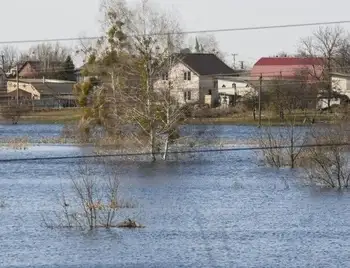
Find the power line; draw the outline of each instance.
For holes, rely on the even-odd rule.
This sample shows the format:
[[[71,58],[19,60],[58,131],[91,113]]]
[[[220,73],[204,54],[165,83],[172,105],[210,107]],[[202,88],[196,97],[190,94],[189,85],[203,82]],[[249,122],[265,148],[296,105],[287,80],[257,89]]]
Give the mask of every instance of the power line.
[[[299,24],[292,24],[278,25],[260,26],[250,27],[234,28],[218,29],[208,30],[188,31],[173,33],[174,34],[186,34],[203,33],[224,32],[242,31],[257,30],[271,29],[286,28],[304,27],[311,26],[329,25],[336,24],[345,24],[350,23],[350,21],[349,20],[345,20],[343,21],[322,22],[305,23]]]
[[[152,153],[121,153],[119,154],[115,154],[93,155],[69,156],[45,157],[24,158],[8,159],[0,159],[0,163],[16,162],[39,161],[64,160],[67,159],[83,159],[94,158],[117,157],[123,157],[144,156],[148,156]],[[230,148],[222,149],[224,148],[216,149],[191,150],[183,151],[171,151],[167,154],[188,154],[209,153],[222,152],[245,151],[255,151],[264,150],[283,149],[287,149],[292,146],[261,146],[259,147],[250,147]],[[334,147],[349,146],[350,143],[329,143],[327,144],[316,144],[298,145],[294,145],[293,148],[306,148],[323,147],[327,147],[336,146]],[[155,155],[160,155],[164,154],[164,152],[156,152]]]
[[[340,20],[342,21],[318,22],[307,23],[295,24],[273,25],[262,26],[258,26],[235,28],[223,28],[219,29],[199,30],[187,31],[171,32],[159,33],[147,34],[147,36],[157,36],[189,34],[208,33],[231,32],[240,31],[263,30],[268,29],[291,28],[301,27],[316,26],[326,25],[341,24],[346,24],[350,23],[350,20]],[[62,42],[69,41],[92,40],[96,40],[101,38],[101,36],[91,36],[89,37],[78,37],[60,38],[44,39],[20,40],[4,41],[0,41],[0,45],[9,44],[34,43],[49,42]],[[144,36],[142,35],[129,35],[134,37],[139,36]]]

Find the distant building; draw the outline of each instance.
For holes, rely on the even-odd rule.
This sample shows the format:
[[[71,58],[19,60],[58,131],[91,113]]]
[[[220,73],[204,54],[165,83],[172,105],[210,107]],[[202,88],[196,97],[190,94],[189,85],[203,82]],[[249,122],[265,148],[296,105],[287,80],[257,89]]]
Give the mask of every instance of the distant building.
[[[277,77],[284,79],[292,79],[302,74],[307,74],[307,78],[310,80],[314,80],[318,77],[321,77],[324,69],[324,60],[321,58],[312,58],[290,57],[263,57],[258,60],[253,67],[251,71],[251,75],[252,79],[259,79],[261,74],[264,80],[269,80],[274,79]]]
[[[329,103],[331,106],[335,105],[339,105],[344,101],[349,101],[350,97],[350,74],[340,73],[331,73],[332,95],[330,99],[330,103]],[[318,108],[323,109],[328,108],[328,101],[329,97],[328,96],[328,92],[324,92],[323,94],[319,96],[318,107]]]
[[[234,74],[234,70],[228,66],[215,55],[214,54],[196,53],[183,53],[171,55],[176,60],[170,70],[165,70],[159,79],[157,79],[154,85],[156,89],[166,88],[171,83],[173,87],[171,93],[176,100],[181,104],[192,103],[207,104],[211,106],[216,105],[219,101],[218,83],[217,76],[231,76]]]
[[[38,107],[45,108],[52,108],[69,107],[76,106],[75,97],[73,93],[75,82],[55,80],[45,79],[20,79],[19,83],[19,89],[18,93],[19,99],[21,103],[28,103],[33,104]],[[17,99],[17,81],[14,79],[12,79],[7,82],[7,92],[11,99]]]
[[[338,73],[331,73],[332,88],[333,90],[334,91],[340,94],[345,95],[350,98],[350,74]]]
[[[18,72],[20,78],[31,79],[41,79],[42,77],[51,78],[57,76],[57,73],[62,71],[63,62],[58,61],[54,61],[47,63],[39,61],[26,61],[19,67]],[[17,75],[15,74],[11,76],[13,78]]]
[[[234,105],[241,99],[250,94],[252,95],[257,94],[255,90],[252,86],[250,82],[250,77],[244,77],[240,76],[236,77],[219,77],[221,76],[217,77],[217,84],[218,90],[220,97],[220,103],[223,105]]]

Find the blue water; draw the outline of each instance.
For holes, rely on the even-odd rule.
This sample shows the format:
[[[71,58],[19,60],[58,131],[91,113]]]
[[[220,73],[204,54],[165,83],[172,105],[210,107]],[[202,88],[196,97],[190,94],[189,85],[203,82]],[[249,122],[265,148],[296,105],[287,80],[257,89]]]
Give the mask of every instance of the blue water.
[[[64,229],[48,229],[43,225],[42,214],[46,215],[58,209],[57,200],[62,188],[68,190],[71,186],[70,176],[75,173],[78,160],[66,160],[0,163],[0,196],[7,205],[0,209],[0,267],[7,267],[291,267],[350,267],[350,219],[350,194],[331,191],[325,191],[304,186],[298,178],[299,172],[283,169],[279,171],[259,165],[254,152],[240,151],[227,153],[212,153],[189,158],[182,158],[178,161],[150,163],[146,162],[128,162],[112,159],[119,173],[123,196],[136,201],[137,208],[131,210],[132,216],[147,227],[143,229],[131,230],[112,229],[88,232]],[[0,159],[11,158],[77,155],[87,153],[83,148],[70,146],[40,146],[21,151],[0,148]],[[59,136],[60,125],[18,125],[14,126],[0,126],[0,135]],[[249,139],[256,128],[240,126],[212,126],[210,131],[218,137],[236,140]]]

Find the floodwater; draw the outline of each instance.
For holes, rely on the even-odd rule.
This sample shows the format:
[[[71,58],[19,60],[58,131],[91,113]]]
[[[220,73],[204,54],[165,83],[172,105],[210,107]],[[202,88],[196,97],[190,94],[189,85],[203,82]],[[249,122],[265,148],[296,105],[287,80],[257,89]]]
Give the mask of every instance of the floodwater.
[[[255,153],[250,151],[236,151],[221,153],[212,153],[183,159],[176,161],[151,163],[143,162],[134,163],[114,162],[119,166],[123,194],[138,204],[131,212],[135,219],[147,228],[132,230],[100,230],[88,232],[65,229],[47,229],[42,223],[42,214],[47,215],[58,208],[57,199],[62,188],[69,188],[75,160],[54,160],[49,161],[0,163],[0,197],[6,204],[0,211],[0,267],[7,267],[290,267],[350,267],[350,194],[333,191],[323,191],[302,185],[298,178],[298,174],[287,169],[277,170],[259,165]],[[1,148],[0,159],[34,157],[80,155],[87,152],[80,147],[43,145],[29,148],[23,151]],[[57,125],[2,125],[0,129],[1,136],[27,135],[33,137],[58,136],[61,127]],[[209,132],[223,139],[244,140],[249,138],[257,129],[253,127],[237,126],[211,126]]]

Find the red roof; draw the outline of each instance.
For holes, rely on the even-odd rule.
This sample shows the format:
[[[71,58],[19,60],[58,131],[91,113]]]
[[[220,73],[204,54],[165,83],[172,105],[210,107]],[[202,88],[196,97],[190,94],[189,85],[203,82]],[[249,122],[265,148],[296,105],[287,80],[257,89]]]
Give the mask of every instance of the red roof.
[[[273,79],[277,77],[281,77],[287,79],[295,77],[302,71],[306,71],[310,72],[309,79],[315,79],[314,75],[318,77],[322,75],[324,64],[324,60],[321,58],[305,58],[279,57],[275,57],[267,58],[269,57],[264,57],[257,61],[257,62],[253,67],[250,74],[251,76],[256,78],[262,75],[266,79]]]
[[[283,66],[290,65],[323,65],[323,59],[321,58],[304,58],[286,57],[263,57],[258,60],[255,64],[255,66],[260,65],[285,65]]]

